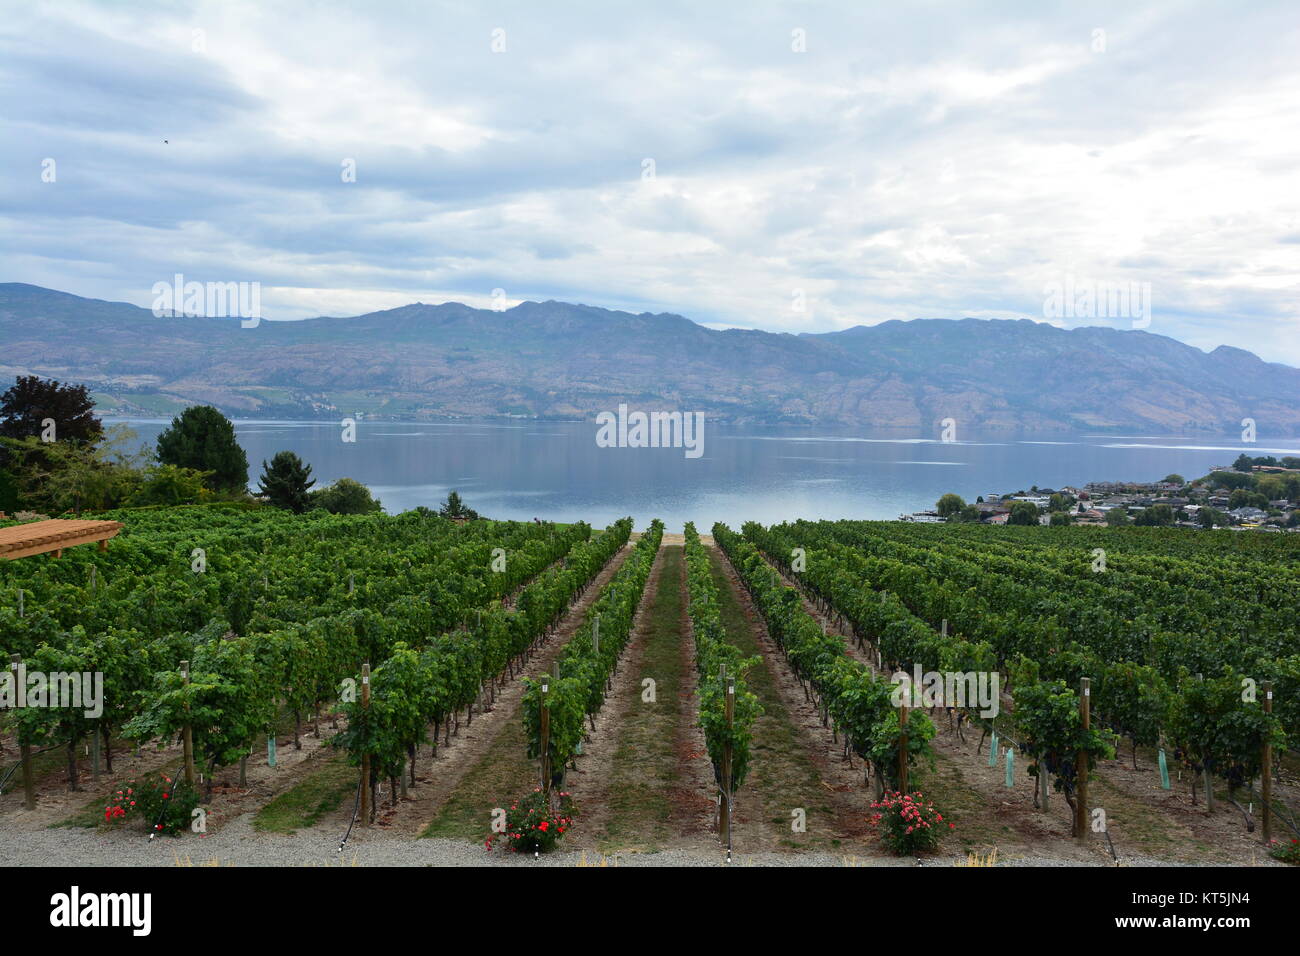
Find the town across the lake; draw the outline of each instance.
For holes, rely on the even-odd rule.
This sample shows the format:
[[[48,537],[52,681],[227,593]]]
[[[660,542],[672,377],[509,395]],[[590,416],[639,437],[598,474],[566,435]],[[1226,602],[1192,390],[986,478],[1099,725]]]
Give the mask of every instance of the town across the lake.
[[[1154,482],[1093,481],[1080,487],[1042,488],[979,495],[972,504],[952,493],[941,496],[934,509],[899,515],[900,520],[918,522],[973,521],[996,525],[1017,524],[1141,525],[1282,532],[1300,532],[1300,458],[1242,455],[1232,465],[1214,466],[1206,477],[1190,480],[1174,473]]]

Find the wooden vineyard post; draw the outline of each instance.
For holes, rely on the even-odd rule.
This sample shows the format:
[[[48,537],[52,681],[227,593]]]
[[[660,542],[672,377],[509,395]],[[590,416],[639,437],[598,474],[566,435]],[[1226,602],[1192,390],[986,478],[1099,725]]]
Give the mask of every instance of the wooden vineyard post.
[[[1262,819],[1262,837],[1265,844],[1271,843],[1272,816],[1271,811],[1273,755],[1271,743],[1265,742],[1261,761]],[[1272,682],[1267,680],[1262,682],[1264,694],[1264,714],[1271,715],[1273,708],[1273,699]]]
[[[1080,839],[1086,839],[1089,831],[1088,788],[1088,754],[1086,750],[1079,750],[1076,756],[1076,811],[1075,836]],[[1079,703],[1082,730],[1086,732],[1090,730],[1090,679],[1085,677],[1081,679]]]
[[[24,807],[29,810],[34,810],[36,805],[35,783],[31,759],[31,748],[29,744],[20,743],[20,749],[24,794]],[[14,653],[11,658],[11,669],[15,692],[22,684],[20,677],[21,655]]]
[[[549,806],[550,783],[551,778],[549,764],[549,736],[550,726],[549,703],[550,675],[544,674],[541,679],[540,716],[540,761],[541,783],[546,805]]]
[[[902,703],[900,707],[899,718],[900,735],[899,742],[899,793],[908,793],[908,720],[908,703]]]
[[[182,731],[184,775],[185,783],[192,788],[194,784],[194,766],[192,729],[187,715]],[[187,688],[190,684],[190,669],[188,660],[182,660],[180,664],[183,686]],[[184,705],[184,710],[188,716],[190,709],[188,698],[188,691],[185,691],[186,697]]]
[[[725,716],[728,731],[723,753],[723,765],[721,769],[722,801],[720,820],[720,836],[727,850],[727,858],[730,863],[732,844],[732,800],[731,785],[733,756],[731,739],[734,720],[735,679],[727,674],[726,664],[720,664],[719,675],[724,688]]]
[[[361,784],[360,819],[363,826],[369,826],[371,809],[371,773],[370,756],[368,751],[363,750],[361,765]],[[364,721],[370,702],[370,666],[368,662],[362,664],[361,671],[362,684],[361,689],[361,701]]]
[[[1204,792],[1206,803],[1206,814],[1209,815],[1213,813],[1213,791],[1212,774],[1210,766],[1210,759],[1207,752],[1202,762],[1202,776],[1204,787]],[[1198,673],[1197,676],[1198,681],[1204,681],[1203,673]]]
[[[552,677],[557,688],[561,677],[561,662],[557,659],[552,662]],[[582,751],[582,736],[579,735],[575,752],[580,754]],[[548,761],[551,774],[555,773],[553,762]],[[559,773],[563,774],[565,767],[561,764]]]

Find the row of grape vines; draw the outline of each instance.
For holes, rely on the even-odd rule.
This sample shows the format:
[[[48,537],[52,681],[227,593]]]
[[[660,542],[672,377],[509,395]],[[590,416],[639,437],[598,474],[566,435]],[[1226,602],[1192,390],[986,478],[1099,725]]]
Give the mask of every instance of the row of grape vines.
[[[633,622],[662,539],[663,523],[656,518],[639,538],[628,557],[586,611],[583,621],[557,658],[558,676],[542,679],[524,678],[523,718],[530,757],[540,758],[542,749],[542,708],[548,708],[549,765],[556,783],[560,783],[584,736],[584,718],[592,721],[606,699],[612,675],[632,633]]]
[[[714,540],[728,558],[765,622],[768,631],[806,691],[811,691],[824,720],[832,721],[838,733],[844,734],[848,747],[874,771],[877,792],[898,787],[901,780],[899,754],[903,733],[894,699],[894,686],[866,665],[850,657],[840,636],[828,635],[804,609],[798,591],[786,585],[754,544],[719,522],[712,529]],[[907,761],[933,759],[929,741],[934,737],[934,726],[926,714],[917,712],[907,724]]]
[[[285,711],[300,715],[338,698],[345,679],[356,678],[362,661],[382,661],[417,648],[435,647],[436,678],[420,698],[436,724],[473,705],[485,683],[534,642],[540,632],[631,533],[628,518],[591,541],[588,526],[487,522],[459,524],[428,514],[352,517],[198,508],[131,514],[106,555],[74,548],[61,559],[29,559],[0,566],[0,650],[21,656],[27,672],[103,673],[104,712],[93,718],[74,708],[25,707],[8,712],[22,744],[66,744],[71,754],[88,734],[169,742],[184,723],[191,727],[197,760],[210,771],[245,757]],[[528,582],[511,611],[500,601]],[[568,567],[538,575],[569,553]],[[190,661],[188,683],[180,672],[180,661]],[[387,669],[384,682],[401,668]]]
[[[1069,554],[1069,542],[1050,533],[988,542],[989,529],[941,536],[891,522],[798,522],[769,528],[747,523],[744,535],[826,607],[846,621],[857,637],[872,642],[889,665],[929,672],[1001,672],[1013,690],[1013,722],[1025,748],[1044,764],[1069,799],[1075,788],[1075,754],[1084,750],[1092,761],[1112,754],[1113,735],[1128,736],[1134,745],[1166,746],[1194,772],[1223,776],[1232,792],[1256,779],[1265,743],[1278,749],[1297,737],[1296,691],[1300,689],[1300,672],[1286,563],[1236,556],[1258,581],[1247,595],[1238,569],[1198,571],[1195,585],[1178,585],[1181,539],[1107,529],[1107,537],[1077,536],[1081,544],[1105,543],[1104,553]],[[1091,683],[1091,703],[1099,723],[1086,733],[1078,723],[1076,690],[1085,676]],[[1271,679],[1278,708],[1266,714],[1256,687]],[[1203,544],[1196,553],[1214,553]]]
[[[724,792],[734,794],[743,784],[749,769],[753,724],[762,711],[757,697],[748,689],[744,672],[762,662],[760,657],[745,658],[737,647],[729,641],[722,620],[718,600],[718,590],[713,580],[712,563],[693,523],[686,523],[684,533],[689,601],[688,609],[699,681],[698,700],[699,724],[703,730],[717,785]],[[733,682],[731,720],[727,719],[726,686],[721,678],[722,669]],[[729,775],[723,770],[729,760]]]
[[[495,681],[515,659],[523,659],[551,632],[586,586],[629,540],[632,518],[624,518],[590,541],[576,545],[560,567],[544,571],[525,586],[511,610],[495,604],[476,616],[476,621],[461,630],[439,636],[419,649],[398,641],[391,654],[371,675],[371,701],[353,700],[345,705],[349,726],[336,738],[355,766],[369,756],[373,784],[384,775],[395,784],[405,770],[414,780],[414,764],[419,745],[426,741],[431,724],[435,748],[440,724],[463,706],[467,712],[484,688],[495,689]]]

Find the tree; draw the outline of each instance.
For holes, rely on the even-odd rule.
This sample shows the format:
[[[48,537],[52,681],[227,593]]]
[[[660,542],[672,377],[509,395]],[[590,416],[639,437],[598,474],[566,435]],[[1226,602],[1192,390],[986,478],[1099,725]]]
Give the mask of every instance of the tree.
[[[36,376],[21,376],[0,398],[0,436],[11,438],[41,437],[47,419],[54,421],[54,440],[93,443],[103,434],[103,425],[93,414],[94,404],[84,385],[62,385],[58,381],[42,379]]]
[[[1253,471],[1253,466],[1254,462],[1252,458],[1243,453],[1235,460],[1232,466],[1235,471],[1249,473]]]
[[[1186,483],[1184,476],[1176,473],[1171,473],[1163,479],[1162,483],[1169,484],[1185,485]]]
[[[1235,471],[1215,471],[1209,477],[1211,488],[1225,488],[1232,489],[1253,487],[1254,479],[1252,474],[1245,474]]]
[[[1018,501],[1013,503],[1007,522],[1008,525],[1039,525],[1039,508],[1031,502],[1025,501]]]
[[[273,505],[299,513],[305,512],[309,504],[308,489],[316,483],[310,476],[312,466],[304,464],[296,454],[288,450],[277,452],[269,465],[263,460],[263,474],[260,479],[259,494],[267,497]]]
[[[12,473],[0,467],[0,512],[13,512],[17,510],[19,505],[18,486],[17,481]],[[0,446],[0,455],[3,455],[3,446]]]
[[[45,442],[36,437],[4,440],[25,500],[32,504],[58,511],[73,510],[79,515],[83,509],[100,510],[118,506],[125,502],[139,485],[149,453],[143,447],[133,453],[123,448],[136,434],[125,426],[117,425],[109,429],[96,444],[74,441]]]
[[[1175,518],[1172,508],[1166,504],[1157,504],[1141,510],[1134,522],[1137,526],[1172,526]]]
[[[954,493],[946,493],[939,498],[936,504],[936,509],[940,517],[950,518],[958,514],[966,505],[965,499]]]
[[[236,440],[233,423],[212,406],[191,406],[172,420],[171,426],[160,435],[157,442],[157,457],[161,463],[212,473],[205,483],[213,491],[245,493],[248,485],[248,464],[246,454]]]
[[[350,478],[339,478],[332,484],[312,493],[310,497],[313,506],[322,508],[334,514],[348,514],[353,515],[380,512],[381,502],[374,497],[366,486]]]
[[[193,504],[209,493],[203,482],[209,473],[168,464],[161,464],[148,469],[140,486],[130,498],[130,505],[136,506]]]
[[[1131,523],[1126,509],[1122,506],[1116,506],[1109,509],[1106,513],[1105,518],[1106,524],[1113,527],[1124,526]]]
[[[1264,499],[1269,500],[1294,499],[1300,496],[1300,479],[1295,475],[1270,475],[1260,479],[1256,484],[1255,489]]]
[[[1072,522],[1072,517],[1068,511],[1057,511],[1050,514],[1050,526],[1069,526]]]
[[[457,491],[452,490],[439,512],[441,516],[447,518],[476,519],[480,517],[477,512],[465,506]]]
[[[1262,494],[1244,489],[1236,489],[1230,494],[1228,505],[1230,509],[1234,509],[1249,506],[1264,509],[1268,507],[1269,499]]]

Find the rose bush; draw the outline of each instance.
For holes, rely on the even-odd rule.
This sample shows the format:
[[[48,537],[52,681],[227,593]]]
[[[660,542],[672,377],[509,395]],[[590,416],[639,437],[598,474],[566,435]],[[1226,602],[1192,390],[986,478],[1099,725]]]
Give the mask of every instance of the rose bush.
[[[868,820],[879,834],[883,844],[896,855],[908,855],[936,850],[944,833],[955,828],[919,791],[907,794],[891,790],[886,792],[880,801],[871,804],[871,809],[878,811]]]
[[[571,826],[576,812],[569,793],[558,791],[559,809],[551,808],[540,788],[535,788],[532,792],[513,802],[506,812],[503,831],[494,833],[484,842],[489,851],[500,842],[508,851],[519,853],[546,852],[554,848]]]
[[[138,819],[157,832],[178,835],[190,826],[193,810],[201,803],[198,787],[190,786],[163,773],[152,773],[128,782],[116,791],[105,809],[105,822],[116,824]]]
[[[1292,864],[1300,865],[1300,840],[1292,838],[1288,841],[1275,839],[1270,842],[1268,849],[1270,856],[1281,861]]]

